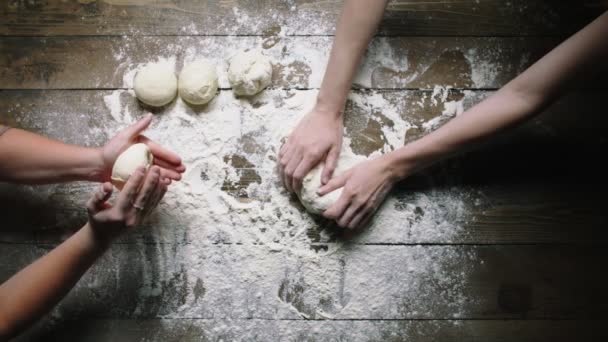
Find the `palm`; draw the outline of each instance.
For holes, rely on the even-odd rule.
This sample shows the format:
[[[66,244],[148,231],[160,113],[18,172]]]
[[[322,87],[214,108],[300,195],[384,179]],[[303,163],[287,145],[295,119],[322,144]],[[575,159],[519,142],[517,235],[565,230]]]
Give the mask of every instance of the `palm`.
[[[102,181],[109,181],[111,176],[112,168],[119,155],[129,147],[136,143],[145,143],[150,149],[154,157],[154,164],[161,168],[161,178],[166,179],[168,182],[181,179],[181,173],[185,172],[185,167],[183,166],[180,157],[140,134],[151,124],[152,116],[148,115],[134,124],[122,130],[107,143],[101,150],[101,156],[103,164]]]

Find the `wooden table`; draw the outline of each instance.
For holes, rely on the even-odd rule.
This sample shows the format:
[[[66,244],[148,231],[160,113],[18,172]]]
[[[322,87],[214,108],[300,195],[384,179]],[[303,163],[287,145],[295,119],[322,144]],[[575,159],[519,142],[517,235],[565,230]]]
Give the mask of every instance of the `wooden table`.
[[[267,256],[276,269],[267,276],[281,275],[270,293],[255,294],[255,285],[240,283],[239,263],[253,262],[242,243],[211,243],[199,264],[174,263],[164,268],[159,250],[177,259],[190,242],[180,234],[192,230],[188,223],[176,222],[176,233],[158,235],[158,230],[139,230],[117,243],[49,317],[30,330],[22,340],[131,341],[251,341],[599,341],[608,337],[605,327],[608,305],[606,269],[608,236],[607,168],[604,162],[607,144],[606,70],[600,70],[531,122],[510,132],[488,146],[444,163],[398,186],[392,195],[405,208],[413,194],[428,194],[432,200],[441,199],[445,188],[476,196],[462,197],[467,219],[456,223],[463,229],[456,237],[421,240],[407,234],[417,218],[426,215],[419,210],[399,227],[388,227],[354,237],[337,236],[325,241],[318,233],[326,221],[308,229],[311,247],[322,249],[339,241],[348,247],[311,271],[305,257],[283,257],[269,252]],[[292,49],[313,44],[329,50],[341,1],[270,1],[115,0],[45,1],[4,1],[0,18],[0,122],[84,145],[99,146],[109,137],[101,133],[91,142],[79,133],[103,127],[111,120],[102,98],[125,85],[116,75],[122,63],[112,56],[128,41],[124,58],[134,63],[150,62],[157,47],[173,42],[185,48],[194,43],[240,41],[243,45],[260,44],[272,55],[277,41]],[[409,110],[401,115],[415,124],[406,135],[406,142],[425,134],[424,123],[440,115],[444,107],[425,100],[439,86],[448,88],[445,101],[463,99],[467,107],[495,91],[549,50],[602,12],[602,1],[483,0],[443,1],[391,1],[381,28],[368,53],[369,83],[356,85],[356,94],[380,94],[391,103],[406,103]],[[62,186],[33,187],[1,185],[0,279],[4,280],[60,242],[86,218],[81,204],[91,188],[84,184],[67,188]],[[353,136],[353,151],[369,155],[385,143],[378,125],[383,115],[348,104],[346,128]],[[271,91],[304,91],[319,88],[319,71],[297,61],[287,65],[276,62]],[[224,183],[223,190],[243,200],[257,200],[241,193],[260,178],[253,163],[236,155],[227,159],[241,171],[239,181]],[[427,270],[415,281],[401,269],[386,273],[383,267],[396,260],[406,265],[416,258],[437,259],[437,277]],[[217,288],[193,269],[213,266],[213,257],[234,258],[234,269],[225,270],[225,284]],[[150,286],[160,291],[141,304],[142,274],[153,264],[157,265]],[[335,280],[336,290],[329,299],[314,292],[319,275]],[[386,43],[408,70],[397,70],[378,57]],[[179,315],[181,305],[196,306],[200,298],[200,312],[196,315]],[[463,280],[457,284],[442,282],[441,276],[461,275]],[[493,77],[476,77],[489,67]],[[369,303],[369,297],[380,299],[379,308]],[[352,315],[344,308],[363,307]],[[420,299],[407,292],[414,285]],[[119,264],[120,275],[107,271]],[[356,272],[362,281],[357,283],[350,280]],[[238,290],[248,293],[235,300]],[[144,109],[132,103],[138,114]]]

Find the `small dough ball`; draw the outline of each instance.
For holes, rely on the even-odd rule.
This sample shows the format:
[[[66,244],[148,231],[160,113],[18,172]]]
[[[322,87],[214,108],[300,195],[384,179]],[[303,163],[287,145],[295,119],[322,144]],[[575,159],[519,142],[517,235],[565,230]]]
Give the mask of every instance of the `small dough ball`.
[[[178,85],[179,93],[182,99],[190,104],[201,105],[208,103],[216,94],[218,89],[218,78],[215,66],[207,60],[198,60],[185,66],[180,73]]]
[[[257,94],[269,85],[270,85],[272,76],[272,65],[269,59],[260,52],[255,50],[243,51],[236,54],[230,61],[228,72],[229,81],[236,95],[249,96]]]
[[[169,64],[163,63],[155,63],[149,64],[140,70],[136,75],[134,81],[134,90],[137,97],[140,101],[151,106],[160,107],[170,103],[176,97],[177,91],[177,79]]]
[[[302,187],[298,194],[301,203],[310,213],[320,215],[338,200],[342,192],[342,188],[339,188],[323,196],[318,196],[317,191],[321,186],[321,175],[325,164],[322,162],[312,169],[304,178],[302,183]],[[343,150],[339,158],[333,177],[337,176],[351,168],[366,159],[365,157],[355,155]]]
[[[111,180],[116,187],[120,189],[124,186],[130,176],[140,166],[144,166],[147,170],[152,164],[153,160],[153,156],[149,147],[146,144],[138,143],[131,146],[119,155],[113,166]]]

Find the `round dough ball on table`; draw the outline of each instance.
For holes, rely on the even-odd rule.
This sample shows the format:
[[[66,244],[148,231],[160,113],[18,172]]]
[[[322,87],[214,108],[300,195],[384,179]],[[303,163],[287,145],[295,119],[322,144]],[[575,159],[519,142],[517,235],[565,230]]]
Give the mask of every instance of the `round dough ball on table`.
[[[122,189],[129,178],[139,166],[143,166],[147,169],[153,164],[153,156],[149,147],[146,144],[138,143],[131,146],[119,155],[114,164],[112,170],[111,181],[118,189]]]
[[[257,94],[269,85],[270,85],[272,77],[272,65],[269,59],[260,52],[256,50],[250,50],[248,51],[242,51],[236,54],[230,61],[228,72],[228,78],[235,94],[241,96],[249,96]]]
[[[186,65],[182,70],[179,75],[178,87],[181,98],[188,103],[195,105],[202,105],[207,103],[216,95],[218,88],[218,77],[216,71],[215,65],[206,60],[199,60]]]
[[[134,90],[137,97],[140,101],[148,105],[156,107],[160,107],[169,103],[176,97],[177,91],[177,79],[173,71],[169,65],[162,63],[155,63],[153,64],[148,64],[137,73],[134,80]]]
[[[321,186],[321,175],[325,164],[322,162],[316,166],[304,177],[301,190],[298,192],[298,196],[303,206],[312,214],[320,215],[338,200],[342,192],[342,187],[322,196],[317,195],[317,191]],[[342,150],[332,177],[338,176],[366,159],[365,157],[352,154],[352,153]]]

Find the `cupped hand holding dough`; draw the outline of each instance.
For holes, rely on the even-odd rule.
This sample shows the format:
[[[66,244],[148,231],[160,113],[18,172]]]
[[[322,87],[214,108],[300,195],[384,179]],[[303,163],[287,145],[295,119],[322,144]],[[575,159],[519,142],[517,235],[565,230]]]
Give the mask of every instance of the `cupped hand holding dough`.
[[[137,97],[140,101],[151,106],[160,107],[170,103],[176,97],[177,91],[177,79],[171,66],[166,63],[155,63],[147,65],[136,73],[134,81],[134,90]]]
[[[179,75],[178,87],[181,98],[188,103],[196,105],[202,105],[207,103],[216,95],[218,88],[218,78],[215,66],[207,60],[201,59],[186,65],[182,70]]]
[[[132,145],[118,156],[113,166],[111,178],[112,183],[119,189],[123,187],[129,178],[135,171],[138,167],[143,166],[147,169],[153,164],[153,155],[149,147],[145,144],[141,143],[137,143]]]
[[[229,82],[235,94],[243,96],[250,96],[258,93],[271,84],[272,74],[272,65],[269,59],[260,52],[256,50],[250,50],[248,51],[242,51],[233,56],[230,62],[228,73]]]
[[[342,192],[342,187],[322,196],[317,195],[318,189],[322,186],[321,179],[324,163],[322,162],[309,171],[302,181],[302,188],[297,194],[303,206],[312,214],[320,215],[338,200]],[[333,173],[332,177],[338,176],[366,159],[365,157],[357,155],[343,148],[340,154],[335,171]]]

